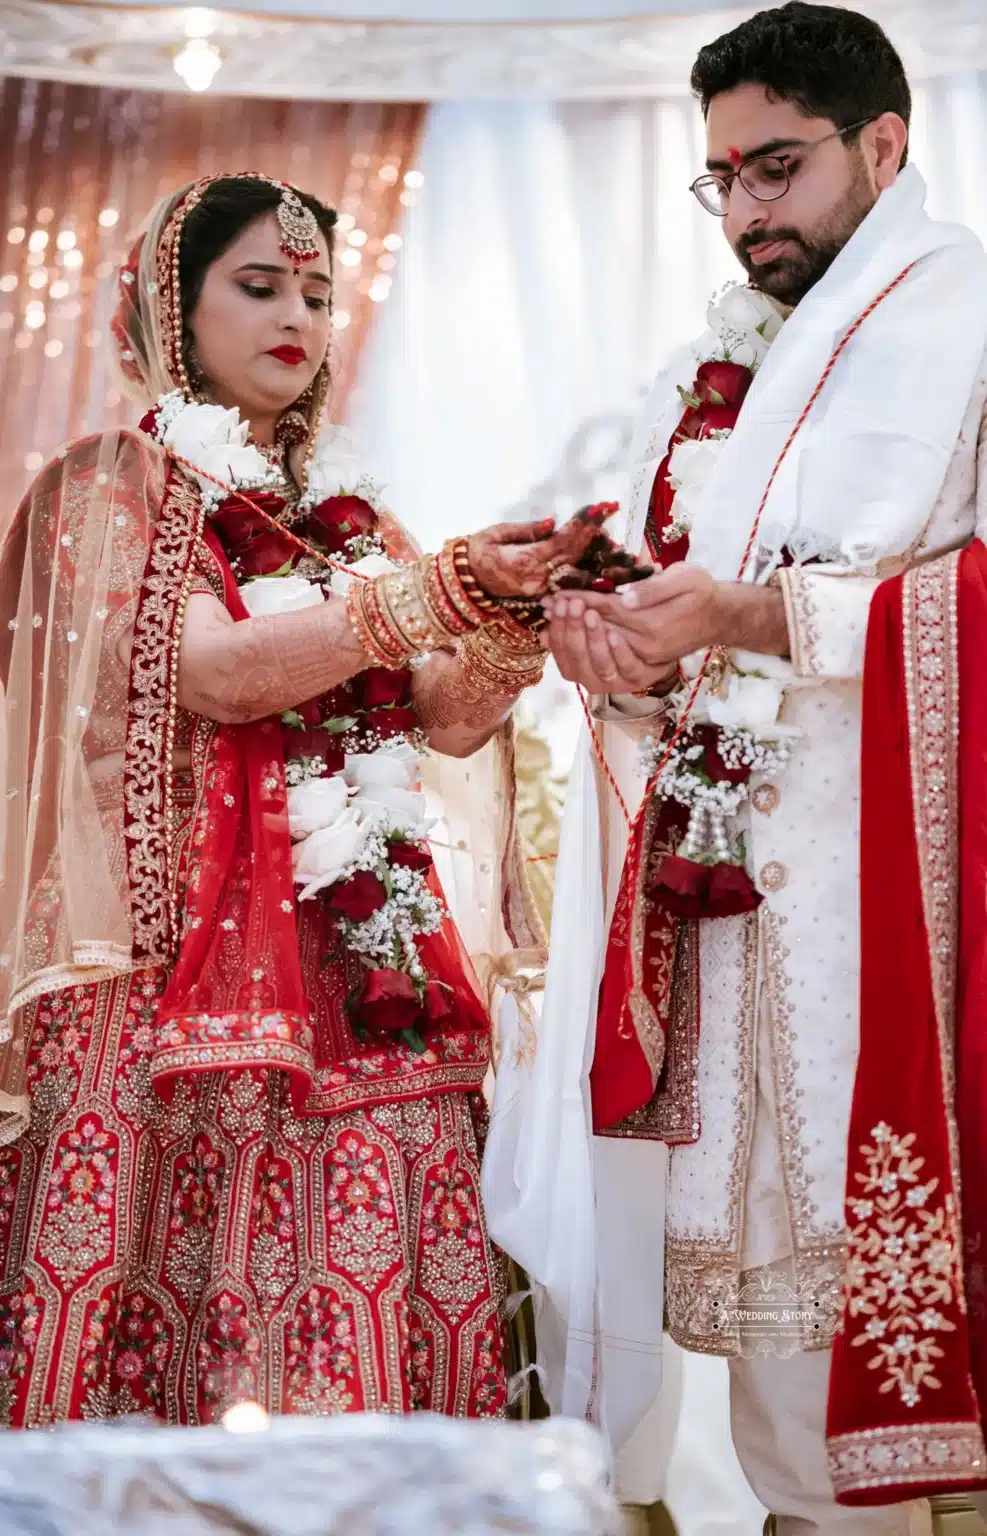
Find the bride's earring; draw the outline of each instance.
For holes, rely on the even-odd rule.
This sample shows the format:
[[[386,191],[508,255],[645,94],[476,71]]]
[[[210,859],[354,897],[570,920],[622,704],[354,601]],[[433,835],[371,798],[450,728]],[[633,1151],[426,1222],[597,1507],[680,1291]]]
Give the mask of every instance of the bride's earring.
[[[206,380],[197,356],[194,340],[190,338],[185,347],[185,367],[190,389],[197,398],[202,396],[205,392]]]

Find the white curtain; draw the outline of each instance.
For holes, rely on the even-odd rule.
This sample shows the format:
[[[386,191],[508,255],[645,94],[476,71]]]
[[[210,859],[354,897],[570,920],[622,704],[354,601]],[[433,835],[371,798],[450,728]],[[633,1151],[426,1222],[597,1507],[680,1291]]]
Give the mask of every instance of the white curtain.
[[[426,547],[501,517],[513,508],[549,506],[560,513],[615,489],[623,435],[642,392],[669,351],[700,329],[709,293],[739,272],[715,219],[703,213],[687,190],[704,160],[702,122],[694,103],[676,99],[598,103],[443,104],[432,109],[420,162],[426,184],[404,227],[405,249],[391,296],[379,312],[351,413],[356,431],[384,469],[393,505]],[[683,1360],[684,1393],[666,1495],[683,1536],[758,1536],[764,1513],[745,1484],[730,1443],[725,1362],[692,1356]],[[929,183],[933,215],[967,223],[987,242],[987,76],[971,74],[916,84],[911,154]],[[578,716],[571,692],[549,679],[537,702],[563,768]],[[639,1463],[642,1500],[650,1496],[647,1471],[654,1459],[647,1432],[660,1433],[658,1415],[635,1444],[629,1461]]]

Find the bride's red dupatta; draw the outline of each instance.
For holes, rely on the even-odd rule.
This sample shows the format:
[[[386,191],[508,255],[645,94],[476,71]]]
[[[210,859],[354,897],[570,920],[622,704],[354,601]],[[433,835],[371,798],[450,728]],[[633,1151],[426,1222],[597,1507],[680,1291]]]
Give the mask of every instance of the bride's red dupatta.
[[[830,1470],[840,1503],[869,1504],[987,1486],[983,1417],[987,1401],[987,1285],[987,754],[987,550],[980,542],[879,586],[871,607],[864,671],[861,828],[861,1034],[850,1129],[847,1192],[848,1251],[841,1322],[834,1345],[828,1424]]]
[[[215,728],[204,720],[193,735],[193,763],[198,799],[183,875],[181,932],[174,935],[178,954],[158,1014],[152,1078],[158,1093],[169,1100],[177,1081],[192,1074],[228,1068],[260,1067],[282,1069],[289,1077],[294,1105],[301,1110],[314,1078],[313,1031],[303,985],[297,938],[281,732],[277,718]],[[234,620],[248,617],[215,530],[206,525],[202,537],[224,578],[224,604]]]

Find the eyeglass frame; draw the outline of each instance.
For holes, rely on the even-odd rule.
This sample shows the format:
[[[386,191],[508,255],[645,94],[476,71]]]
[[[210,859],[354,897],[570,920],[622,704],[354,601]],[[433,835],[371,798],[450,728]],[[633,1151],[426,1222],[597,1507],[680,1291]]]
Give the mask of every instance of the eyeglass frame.
[[[791,178],[787,162],[776,152],[752,155],[730,174],[730,181],[722,173],[708,172],[698,178],[691,184],[689,189],[704,210],[714,217],[725,218],[729,210],[728,206],[719,211],[712,208],[705,202],[698,188],[704,183],[718,183],[725,188],[728,205],[734,182],[739,181],[744,190],[757,201],[769,203],[779,200],[787,194],[791,186]],[[785,176],[785,185],[775,196],[763,197],[750,189],[742,179],[743,171],[752,163],[774,159],[783,169]],[[836,130],[814,141],[791,140],[779,148],[802,149],[807,155],[825,143],[858,131],[876,120],[872,117]]]

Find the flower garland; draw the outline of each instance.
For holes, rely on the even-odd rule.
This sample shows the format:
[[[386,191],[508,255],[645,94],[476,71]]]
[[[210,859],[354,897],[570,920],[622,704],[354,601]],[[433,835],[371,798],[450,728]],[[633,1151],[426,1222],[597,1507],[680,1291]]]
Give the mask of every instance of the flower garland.
[[[411,698],[411,671],[371,667],[326,694],[281,714],[293,875],[298,901],[325,900],[345,949],[359,960],[366,973],[345,1004],[359,1040],[373,1030],[398,1034],[416,1054],[426,1049],[421,1030],[451,1014],[447,986],[428,977],[416,940],[439,931],[448,913],[427,882],[433,862],[426,838],[425,798],[416,787],[425,741]],[[345,592],[354,577],[373,577],[395,568],[377,531],[381,492],[345,433],[332,425],[322,429],[307,467],[307,489],[290,514],[291,535],[274,525],[287,509],[288,480],[282,468],[248,441],[249,428],[237,411],[187,400],[178,390],[162,397],[139,425],[197,477],[204,505],[227,550],[243,606],[251,618],[311,608]]]
[[[763,675],[768,658],[753,658],[758,670],[746,670],[725,656],[718,671],[713,667],[696,700],[690,718],[671,753],[650,737],[642,744],[643,764],[650,779],[661,764],[652,791],[670,810],[674,805],[688,812],[687,826],[675,852],[664,854],[654,875],[665,905],[682,916],[723,916],[751,910],[762,900],[747,873],[743,838],[728,826],[749,798],[749,779],[756,773],[769,780],[783,770],[790,757],[790,729],[778,724],[783,688],[780,678]],[[736,423],[755,374],[782,326],[783,317],[768,297],[733,283],[710,304],[707,313],[708,330],[692,349],[698,365],[691,389],[679,389],[685,409],[657,475],[652,504],[663,566],[684,559],[705,488]],[[678,818],[668,816],[670,832]]]

